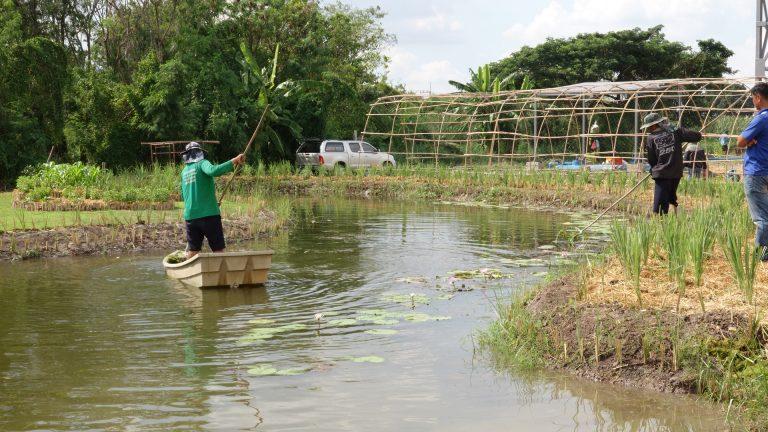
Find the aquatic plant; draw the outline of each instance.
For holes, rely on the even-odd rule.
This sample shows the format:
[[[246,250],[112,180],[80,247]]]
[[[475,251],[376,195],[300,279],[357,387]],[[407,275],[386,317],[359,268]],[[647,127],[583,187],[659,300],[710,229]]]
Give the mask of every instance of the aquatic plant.
[[[688,254],[691,261],[693,271],[694,279],[696,286],[701,286],[704,269],[704,262],[711,252],[716,238],[715,234],[718,230],[719,220],[713,212],[708,210],[701,210],[693,213],[689,219],[690,224],[687,229],[687,244]]]
[[[686,283],[685,274],[689,258],[687,239],[687,217],[681,216],[671,214],[661,219],[661,231],[662,245],[667,256],[668,272],[669,278],[677,282],[678,304],[678,309],[680,300],[685,294]]]
[[[642,306],[642,301],[640,289],[640,276],[643,266],[647,263],[650,247],[655,231],[649,223],[639,221],[635,227],[628,226],[624,223],[616,221],[611,224],[610,229],[611,247],[615,253],[623,267],[628,278],[632,280],[638,304]]]
[[[751,304],[753,299],[754,284],[760,259],[761,252],[759,248],[754,246],[745,236],[741,230],[733,230],[727,229],[724,233],[721,239],[723,249],[727,260],[733,273],[733,277],[739,288],[745,296],[747,302]]]

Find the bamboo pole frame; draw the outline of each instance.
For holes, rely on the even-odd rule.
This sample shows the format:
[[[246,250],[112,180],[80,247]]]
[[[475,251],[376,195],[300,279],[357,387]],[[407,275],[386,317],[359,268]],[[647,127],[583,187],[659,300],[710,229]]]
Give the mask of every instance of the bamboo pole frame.
[[[650,81],[582,83],[563,87],[495,93],[458,93],[424,96],[408,94],[381,97],[371,105],[362,135],[371,141],[382,145],[392,153],[406,160],[471,164],[480,161],[487,164],[575,158],[599,161],[604,157],[618,157],[640,162],[646,134],[638,128],[642,116],[654,111],[691,129],[701,130],[708,145],[722,135],[732,139],[742,130],[753,114],[748,89],[756,82],[754,78],[692,78]],[[590,148],[594,139],[604,141],[596,152]],[[592,130],[591,125],[599,123],[600,131]]]

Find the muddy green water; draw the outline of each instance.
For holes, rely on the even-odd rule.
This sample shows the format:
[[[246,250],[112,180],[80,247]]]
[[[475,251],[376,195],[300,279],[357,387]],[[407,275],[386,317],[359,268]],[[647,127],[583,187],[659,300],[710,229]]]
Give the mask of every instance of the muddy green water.
[[[473,349],[472,334],[494,318],[490,302],[537,281],[548,268],[542,263],[562,260],[559,253],[547,250],[570,217],[562,214],[505,209],[483,209],[446,206],[335,201],[300,204],[298,228],[265,243],[276,251],[269,283],[264,288],[208,291],[192,290],[165,278],[160,261],[161,253],[137,256],[60,259],[0,264],[0,430],[120,430],[521,431],[724,431],[723,414],[718,408],[692,399],[600,385],[557,374],[532,377],[494,371]],[[499,268],[509,279],[465,281],[465,290],[451,294],[447,271]],[[315,323],[315,313],[325,314],[320,326]],[[253,375],[260,370],[273,375]]]

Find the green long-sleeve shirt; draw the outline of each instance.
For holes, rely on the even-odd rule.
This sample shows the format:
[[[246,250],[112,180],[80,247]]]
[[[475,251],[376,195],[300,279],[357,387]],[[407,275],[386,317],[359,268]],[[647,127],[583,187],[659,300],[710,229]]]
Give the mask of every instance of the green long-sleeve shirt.
[[[233,165],[231,160],[218,165],[214,165],[206,159],[200,161],[186,164],[181,174],[181,183],[182,197],[184,201],[184,220],[191,220],[211,216],[220,215],[220,210],[216,199],[214,178],[227,173],[233,171]]]

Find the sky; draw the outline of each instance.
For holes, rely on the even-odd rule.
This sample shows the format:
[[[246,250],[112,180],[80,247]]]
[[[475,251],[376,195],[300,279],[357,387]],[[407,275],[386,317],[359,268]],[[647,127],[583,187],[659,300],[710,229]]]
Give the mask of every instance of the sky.
[[[410,91],[455,92],[447,80],[468,81],[470,69],[503,58],[525,45],[535,45],[551,37],[568,37],[587,32],[604,32],[638,27],[648,28],[662,23],[667,39],[685,43],[695,48],[697,40],[713,38],[722,42],[735,53],[728,66],[738,70],[737,77],[754,75],[755,29],[755,0],[470,0],[342,0],[355,7],[380,6],[387,15],[383,20],[384,29],[396,37],[398,41],[385,52],[391,59],[387,73],[392,82],[402,84]]]

